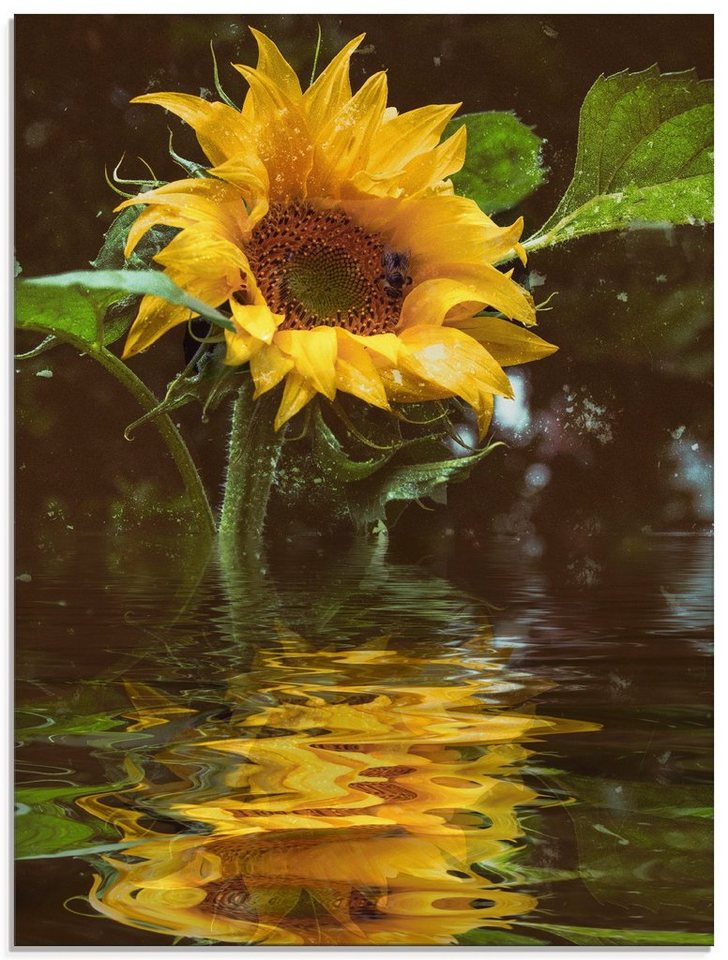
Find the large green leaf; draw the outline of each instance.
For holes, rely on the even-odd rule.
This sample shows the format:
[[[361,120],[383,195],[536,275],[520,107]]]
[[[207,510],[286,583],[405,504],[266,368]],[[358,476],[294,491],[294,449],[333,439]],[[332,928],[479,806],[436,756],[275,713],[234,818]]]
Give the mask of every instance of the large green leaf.
[[[36,858],[56,854],[66,850],[77,850],[86,845],[90,846],[97,842],[97,834],[90,826],[68,818],[64,810],[55,807],[48,810],[31,810],[17,819],[15,833],[15,854],[17,859]]]
[[[15,287],[15,314],[17,327],[43,330],[55,337],[68,332],[88,344],[113,342],[118,337],[115,325],[108,328],[102,323],[106,310],[119,298],[116,290],[85,290],[78,286],[43,286],[27,280],[18,280]]]
[[[514,207],[540,185],[545,175],[541,157],[542,140],[510,112],[484,112],[457,117],[448,124],[445,135],[450,135],[463,125],[467,127],[467,153],[463,169],[452,177],[457,192],[476,201],[486,213],[494,213]]]
[[[103,318],[110,305],[131,295],[152,295],[189,308],[195,314],[201,316],[222,327],[232,328],[231,321],[220,312],[185,292],[163,273],[153,270],[103,270],[99,271],[80,271],[44,277],[16,281],[16,322],[19,327],[40,328],[49,333],[60,335],[69,334],[87,343],[100,345],[115,339],[118,333],[114,325],[104,326]]]
[[[525,244],[528,250],[551,245],[579,236],[648,223],[681,224],[713,220],[713,82],[697,80],[694,70],[663,75],[655,65],[639,73],[623,72],[598,79],[588,92],[581,110],[575,174],[562,200],[541,230]]]

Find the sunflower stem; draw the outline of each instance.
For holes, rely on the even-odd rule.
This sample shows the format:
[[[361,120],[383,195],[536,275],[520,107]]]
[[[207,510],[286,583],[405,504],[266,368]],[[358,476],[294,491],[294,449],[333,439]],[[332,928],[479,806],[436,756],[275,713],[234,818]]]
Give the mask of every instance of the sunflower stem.
[[[268,396],[254,401],[252,379],[247,375],[234,403],[230,430],[227,471],[218,530],[219,542],[222,556],[228,560],[243,556],[249,559],[263,557],[263,536],[268,504],[284,439],[285,427],[276,433],[274,426],[275,400]]]

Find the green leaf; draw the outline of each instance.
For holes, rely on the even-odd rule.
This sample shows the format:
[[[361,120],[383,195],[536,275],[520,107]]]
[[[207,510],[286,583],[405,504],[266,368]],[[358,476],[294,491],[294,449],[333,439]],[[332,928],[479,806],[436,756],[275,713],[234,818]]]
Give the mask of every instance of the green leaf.
[[[106,311],[112,304],[130,295],[152,295],[189,308],[196,315],[201,316],[222,327],[232,329],[231,321],[220,312],[185,292],[163,273],[153,270],[104,270],[100,271],[80,271],[44,277],[16,281],[16,322],[20,327],[43,328],[49,333],[58,334],[68,333],[90,344],[100,345],[117,338],[118,332],[113,325],[107,330],[103,328],[103,318]]]
[[[540,231],[524,245],[530,250],[559,243],[579,236],[648,223],[681,224],[713,220],[713,81],[698,81],[693,70],[664,75],[654,66],[638,73],[623,72],[597,80],[587,94],[581,110],[574,177],[558,207]]]
[[[117,717],[104,712],[93,715],[81,717],[72,716],[66,719],[53,719],[53,741],[65,736],[85,735],[92,735],[116,729],[123,722]],[[18,732],[22,734],[25,741],[31,741],[33,733],[37,731],[41,740],[46,741],[47,727],[43,724],[36,727],[18,727]]]
[[[52,812],[31,811],[17,819],[15,833],[15,858],[38,857],[57,853],[67,849],[77,848],[95,839],[94,830],[85,824],[67,818],[64,811],[55,808]]]
[[[71,333],[87,343],[94,344],[100,336],[105,337],[99,320],[115,298],[115,294],[107,290],[86,293],[79,287],[58,288],[39,286],[28,280],[16,281],[15,294],[16,326],[38,329],[50,334]]]
[[[390,458],[392,454],[386,452],[381,456],[366,460],[355,460],[348,455],[339,440],[323,419],[320,408],[318,406],[315,413],[315,428],[313,438],[313,452],[320,466],[335,481],[341,483],[349,483],[367,478],[381,468]]]
[[[607,929],[548,924],[526,924],[530,927],[550,932],[562,937],[571,944],[589,946],[656,946],[660,945],[709,946],[713,944],[713,935],[709,933],[696,933],[685,931],[664,931],[625,929]]]
[[[467,153],[463,169],[452,177],[456,192],[476,201],[485,212],[491,214],[514,207],[542,183],[545,176],[541,155],[542,140],[513,114],[504,112],[484,112],[464,115],[451,120],[446,129],[446,135],[451,135],[464,124],[467,128]]]
[[[96,270],[148,270],[153,257],[162,250],[179,231],[176,227],[156,226],[147,231],[139,241],[129,257],[124,257],[124,250],[131,226],[144,208],[140,203],[134,207],[128,207],[115,218],[104,235],[104,242],[95,259],[91,261],[91,266]]]
[[[314,509],[318,503],[334,524],[345,518],[364,530],[377,521],[393,523],[409,502],[426,498],[442,503],[446,502],[447,483],[465,479],[473,466],[499,444],[472,450],[462,444],[450,417],[460,414],[459,407],[451,403],[451,408],[439,401],[401,406],[400,417],[385,414],[360,402],[348,403],[343,398],[324,410],[316,404],[311,409],[312,431],[306,427],[298,439],[311,438],[308,446],[287,445],[293,452],[284,449],[282,466],[276,477],[284,497],[304,510]],[[308,482],[302,486],[301,477],[308,477]]]
[[[403,445],[404,454],[410,462],[377,472],[370,478],[357,484],[351,484],[347,489],[350,512],[357,523],[363,526],[378,520],[386,520],[386,506],[393,502],[407,502],[433,496],[438,499],[443,485],[451,482],[464,480],[475,465],[494,449],[495,445],[490,445],[470,455],[451,459],[430,459],[426,462],[417,462],[417,454],[414,448],[422,445],[422,455],[431,457],[433,444],[443,451],[441,443],[429,437]]]
[[[180,373],[169,385],[165,396],[156,406],[126,428],[125,435],[127,439],[131,439],[134,432],[143,424],[154,420],[193,401],[197,401],[201,405],[203,422],[207,417],[208,411],[216,409],[227,394],[238,391],[240,384],[240,369],[224,364],[225,346],[217,343],[214,348],[205,352],[199,351],[185,370]]]
[[[125,256],[124,251],[130,229],[143,208],[139,205],[127,208],[120,212],[112,222],[104,236],[104,242],[95,259],[90,263],[95,270],[115,270],[138,266],[137,254],[136,250],[128,260]],[[149,267],[148,263],[143,265]]]

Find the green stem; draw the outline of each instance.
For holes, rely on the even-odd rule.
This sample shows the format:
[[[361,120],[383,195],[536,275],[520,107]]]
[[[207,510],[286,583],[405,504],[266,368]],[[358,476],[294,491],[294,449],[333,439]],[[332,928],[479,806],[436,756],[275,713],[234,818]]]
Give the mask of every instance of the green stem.
[[[218,530],[221,549],[226,556],[263,557],[262,538],[270,492],[274,480],[286,429],[275,432],[273,422],[277,399],[269,396],[254,401],[252,380],[248,375],[240,389],[233,408],[224,496]]]
[[[522,244],[528,255],[538,250],[551,245],[553,238],[553,232],[549,232],[548,234],[542,235],[535,234]],[[493,262],[493,266],[499,266],[517,259],[517,255],[514,250]]]
[[[322,32],[320,22],[317,25],[317,40],[311,76],[309,86],[312,86],[315,80],[321,46],[322,38]]]
[[[205,491],[193,460],[183,439],[168,415],[162,413],[154,422],[172,457],[184,483],[190,503],[199,521],[200,527],[211,537],[215,532],[215,521]],[[103,346],[90,345],[87,341],[66,332],[53,330],[55,336],[97,361],[123,385],[130,392],[145,411],[152,411],[158,404],[157,398],[132,371],[129,367]],[[42,333],[49,332],[46,327],[23,324],[23,329],[32,330]]]
[[[607,229],[584,230],[564,235],[565,229],[587,210],[595,205],[603,199],[600,194],[588,200],[552,225],[553,216],[542,226],[538,232],[523,242],[524,249],[529,254],[548,247],[554,246],[560,243],[596,232],[607,232]],[[496,265],[515,259],[515,251],[500,260],[496,261]]]

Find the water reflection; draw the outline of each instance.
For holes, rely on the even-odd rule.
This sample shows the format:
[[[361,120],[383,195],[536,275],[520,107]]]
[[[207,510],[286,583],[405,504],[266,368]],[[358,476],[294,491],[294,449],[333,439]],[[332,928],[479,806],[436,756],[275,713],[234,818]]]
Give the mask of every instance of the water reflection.
[[[384,541],[372,549],[327,550],[319,538],[297,539],[259,569],[240,571],[156,547],[148,553],[118,539],[61,561],[56,551],[41,557],[18,587],[19,659],[18,915],[20,943],[107,945],[194,943],[481,944],[709,943],[710,936],[710,758],[707,707],[710,661],[710,541],[700,538],[651,538],[610,566],[605,553],[603,583],[576,592],[541,558],[525,557],[520,544],[501,541],[472,564],[459,555],[463,591],[419,566],[393,561]]]
[[[190,705],[189,692],[128,681],[127,731],[153,738],[154,745],[131,753],[127,762],[129,781],[123,790],[79,797],[77,806],[120,833],[120,846],[101,857],[89,899],[95,910],[120,923],[197,941],[280,944],[443,944],[477,927],[510,928],[510,921],[534,912],[537,898],[508,881],[502,870],[522,845],[524,832],[518,814],[541,803],[536,791],[522,781],[524,763],[540,740],[552,734],[597,729],[592,724],[541,717],[525,705],[545,684],[509,667],[507,650],[496,650],[487,620],[472,630],[472,603],[437,580],[402,579],[402,572],[379,567],[390,587],[404,582],[410,605],[401,612],[416,618],[419,629],[398,642],[369,609],[370,638],[340,639],[352,627],[346,602],[340,632],[329,608],[325,634],[337,642],[312,642],[278,621],[275,638],[258,644],[245,668],[226,677],[226,688],[200,708]],[[437,604],[427,632],[427,609],[412,607],[412,599],[439,592],[451,614],[470,608],[469,634]],[[370,566],[366,589],[384,582]]]

